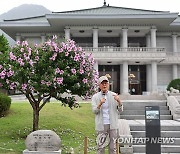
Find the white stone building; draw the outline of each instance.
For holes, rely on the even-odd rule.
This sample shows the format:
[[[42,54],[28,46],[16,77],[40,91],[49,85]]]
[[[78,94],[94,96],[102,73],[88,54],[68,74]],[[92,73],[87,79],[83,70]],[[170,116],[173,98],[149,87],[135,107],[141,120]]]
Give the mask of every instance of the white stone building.
[[[92,52],[96,61],[95,68],[99,70],[100,75],[109,73],[111,76],[111,89],[116,92],[121,93],[142,94],[146,92],[150,92],[165,91],[168,84],[172,79],[180,78],[180,18],[177,13],[173,13],[166,11],[156,11],[136,9],[129,8],[115,7],[104,4],[104,6],[95,8],[80,10],[61,12],[55,12],[41,16],[12,20],[5,20],[0,23],[0,29],[1,29],[15,40],[20,41],[26,40],[36,43],[40,43],[45,41],[51,36],[56,34],[62,38],[75,40],[87,53]]]

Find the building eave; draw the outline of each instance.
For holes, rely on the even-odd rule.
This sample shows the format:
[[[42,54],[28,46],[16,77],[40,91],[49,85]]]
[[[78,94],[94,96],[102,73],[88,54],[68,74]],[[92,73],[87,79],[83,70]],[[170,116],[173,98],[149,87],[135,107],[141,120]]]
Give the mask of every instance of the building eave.
[[[85,19],[83,18],[88,19],[86,18],[94,19],[101,18],[99,19],[103,18],[101,19],[108,18],[115,18],[120,19],[129,18],[127,19],[137,18],[141,19],[142,18],[155,18],[153,19],[162,18],[166,18],[170,19],[168,18],[176,19],[178,17],[178,13],[158,14],[150,14],[152,15],[148,14],[59,14],[55,13],[57,14],[46,14],[46,17],[48,20],[53,19],[74,19],[72,18],[77,19]]]

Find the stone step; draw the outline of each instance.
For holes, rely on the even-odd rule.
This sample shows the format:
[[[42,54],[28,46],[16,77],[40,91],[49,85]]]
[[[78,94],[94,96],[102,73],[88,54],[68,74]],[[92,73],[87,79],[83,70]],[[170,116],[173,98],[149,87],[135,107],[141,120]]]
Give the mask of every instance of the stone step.
[[[145,115],[120,115],[121,120],[122,119],[131,120],[144,120],[145,119]],[[160,115],[160,119],[163,120],[172,120],[172,115]]]
[[[138,106],[134,104],[130,105],[125,105],[123,104],[124,111],[125,110],[145,110],[145,106],[147,105],[140,105]],[[169,110],[169,107],[167,106],[160,106],[160,110]]]
[[[169,153],[167,154],[171,153],[180,154],[180,146],[174,145],[175,146],[171,145],[161,145],[161,152],[164,153]],[[133,145],[133,150],[134,154],[137,153],[145,153],[146,150],[145,145]]]
[[[123,110],[125,111],[121,112],[121,115],[133,115],[131,114],[136,115],[144,115],[145,114],[145,110]],[[170,111],[168,110],[160,110],[160,114],[163,115],[170,115]]]
[[[128,102],[130,101],[126,102],[123,102],[123,105],[136,105],[140,106],[138,105],[143,106],[141,105],[146,106],[153,106],[151,105],[156,106],[166,106],[167,105],[167,101],[150,101],[152,102],[148,101],[148,102],[143,101],[139,102],[140,101]]]
[[[180,126],[162,126],[161,124],[161,131],[180,131]],[[140,131],[145,131],[145,126],[139,126],[135,125],[137,126],[134,125],[130,125],[130,130],[133,131],[138,131],[142,130]]]
[[[180,131],[161,131],[161,137],[167,137],[180,138]],[[131,134],[134,138],[145,137],[145,131],[131,131]]]

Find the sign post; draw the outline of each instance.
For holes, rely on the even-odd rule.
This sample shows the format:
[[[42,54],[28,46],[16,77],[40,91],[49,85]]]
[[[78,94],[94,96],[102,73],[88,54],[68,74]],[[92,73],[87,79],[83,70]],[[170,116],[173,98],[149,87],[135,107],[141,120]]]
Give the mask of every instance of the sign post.
[[[161,133],[160,128],[161,130],[160,125],[160,111],[159,106],[145,106],[145,118],[146,134],[146,154],[161,154]]]

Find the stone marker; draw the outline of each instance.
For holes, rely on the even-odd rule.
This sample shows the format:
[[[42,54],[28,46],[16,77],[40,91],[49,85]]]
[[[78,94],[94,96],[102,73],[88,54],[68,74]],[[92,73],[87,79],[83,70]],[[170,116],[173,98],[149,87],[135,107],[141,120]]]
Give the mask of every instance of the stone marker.
[[[27,136],[25,143],[27,149],[23,151],[23,154],[61,154],[60,145],[61,145],[61,141],[58,135],[54,132],[50,130],[38,130],[33,132]]]

